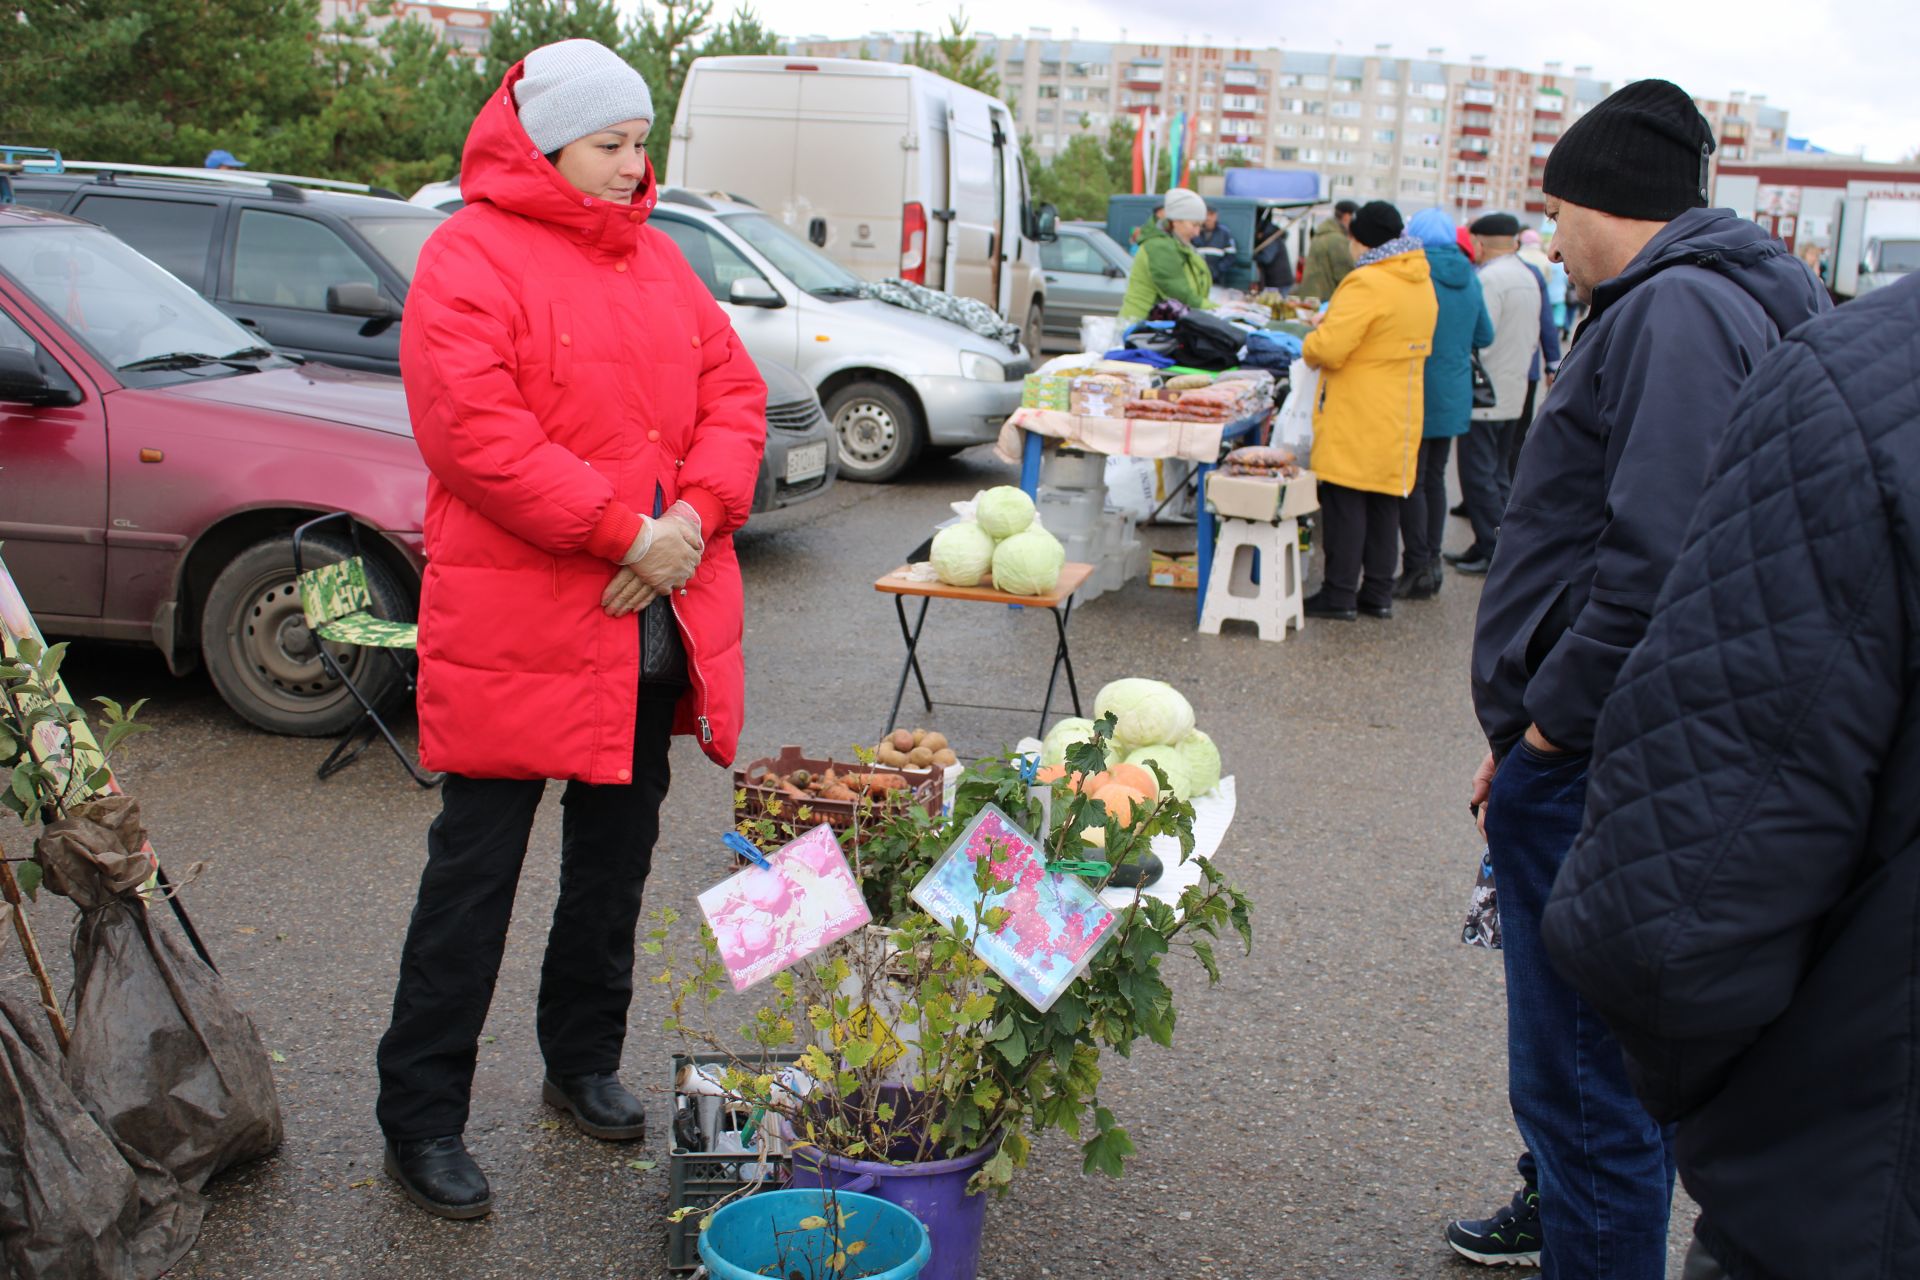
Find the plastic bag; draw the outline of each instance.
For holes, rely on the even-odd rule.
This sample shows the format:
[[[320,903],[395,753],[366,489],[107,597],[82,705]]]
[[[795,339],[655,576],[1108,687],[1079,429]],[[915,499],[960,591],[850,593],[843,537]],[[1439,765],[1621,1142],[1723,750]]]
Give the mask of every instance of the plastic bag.
[[[1289,392],[1275,419],[1271,434],[1271,441],[1290,447],[1300,457],[1310,456],[1313,433],[1313,407],[1319,391],[1319,371],[1302,360],[1294,360],[1289,367]]]
[[[1119,455],[1110,455],[1105,458],[1104,476],[1107,492],[1106,505],[1138,521],[1144,521],[1150,517],[1156,505],[1156,469],[1151,459]]]
[[[1489,852],[1483,851],[1462,932],[1462,942],[1467,945],[1496,950],[1502,949],[1501,927],[1495,881]]]
[[[268,1060],[253,1023],[227,996],[218,976],[151,916],[138,893],[116,890],[116,874],[144,840],[134,799],[118,796],[80,806],[66,818],[49,824],[35,846],[50,885],[58,881],[82,912],[71,942],[75,971],[69,1080],[111,1135],[196,1192],[214,1173],[277,1149],[284,1133]]]
[[[1081,319],[1080,336],[1081,351],[1091,353],[1103,353],[1119,345],[1121,326],[1116,316],[1086,315]]]
[[[168,1271],[196,1240],[204,1203],[163,1171],[123,1148],[101,1127],[62,1077],[57,1052],[39,1029],[39,1012],[0,994],[0,1274],[23,1277],[76,1277],[147,1280]],[[10,907],[0,906],[0,927],[9,928]]]

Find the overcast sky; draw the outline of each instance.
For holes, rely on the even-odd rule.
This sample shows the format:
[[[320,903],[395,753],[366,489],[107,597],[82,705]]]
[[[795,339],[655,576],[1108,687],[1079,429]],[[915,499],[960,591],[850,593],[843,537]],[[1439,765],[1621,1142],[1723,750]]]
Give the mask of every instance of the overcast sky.
[[[1456,0],[1408,8],[1296,2],[1285,6],[1253,0],[1055,0],[1043,6],[1019,0],[971,0],[966,7],[974,29],[1017,36],[1038,20],[1063,39],[1076,26],[1084,39],[1175,43],[1222,44],[1370,53],[1378,42],[1391,42],[1395,56],[1423,57],[1428,47],[1443,47],[1448,61],[1485,53],[1490,65],[1540,69],[1547,60],[1593,66],[1600,80],[1667,77],[1699,97],[1724,98],[1733,90],[1761,93],[1790,112],[1790,132],[1836,151],[1865,149],[1869,159],[1893,161],[1920,149],[1920,5],[1909,0],[1753,0],[1746,3],[1690,4],[1664,0],[1608,0],[1529,7],[1509,0]],[[757,0],[763,21],[784,35],[855,36],[878,30],[938,28],[954,8],[947,0]]]

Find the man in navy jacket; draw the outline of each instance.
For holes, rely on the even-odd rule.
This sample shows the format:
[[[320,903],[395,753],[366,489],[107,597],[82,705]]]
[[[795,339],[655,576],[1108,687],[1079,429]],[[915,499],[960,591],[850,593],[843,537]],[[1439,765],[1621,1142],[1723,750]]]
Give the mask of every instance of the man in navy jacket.
[[[1543,180],[1548,213],[1557,223],[1551,251],[1592,309],[1529,435],[1477,617],[1472,676],[1475,707],[1491,749],[1474,782],[1499,894],[1509,1014],[1509,1095],[1539,1177],[1536,1239],[1546,1280],[1663,1280],[1673,1172],[1665,1134],[1635,1099],[1616,1041],[1595,1013],[1548,966],[1538,931],[1550,888],[1581,827],[1593,730],[1624,660],[1640,638],[1684,534],[1739,386],[1786,331],[1827,308],[1825,294],[1784,245],[1728,211],[1705,209],[1711,130],[1683,89],[1662,80],[1627,85],[1570,127],[1551,153]],[[1493,1252],[1467,1239],[1482,1224],[1455,1223],[1448,1239],[1463,1254]]]
[[[1911,279],[1801,327],[1761,365],[1740,396],[1688,535],[1643,641],[1624,667],[1598,727],[1587,821],[1545,912],[1545,940],[1557,966],[1619,1033],[1641,1098],[1657,1118],[1676,1121],[1680,1176],[1702,1209],[1687,1276],[1766,1280],[1873,1280],[1920,1275],[1920,1040],[1914,1033],[1920,974],[1920,593],[1920,279]]]

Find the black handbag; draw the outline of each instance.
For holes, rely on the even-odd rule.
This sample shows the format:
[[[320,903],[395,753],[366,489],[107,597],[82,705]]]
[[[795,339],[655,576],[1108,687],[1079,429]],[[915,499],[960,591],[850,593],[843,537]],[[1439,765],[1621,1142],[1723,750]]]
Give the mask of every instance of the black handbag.
[[[1472,408],[1477,409],[1490,409],[1497,406],[1497,398],[1494,386],[1482,363],[1479,353],[1477,350],[1470,352],[1472,387]]]

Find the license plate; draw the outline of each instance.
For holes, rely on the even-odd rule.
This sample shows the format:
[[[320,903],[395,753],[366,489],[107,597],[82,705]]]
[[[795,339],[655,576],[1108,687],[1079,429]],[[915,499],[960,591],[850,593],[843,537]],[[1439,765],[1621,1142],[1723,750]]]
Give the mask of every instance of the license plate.
[[[827,471],[827,442],[821,442],[797,447],[788,452],[786,468],[786,482],[790,484],[802,482],[822,476]]]

